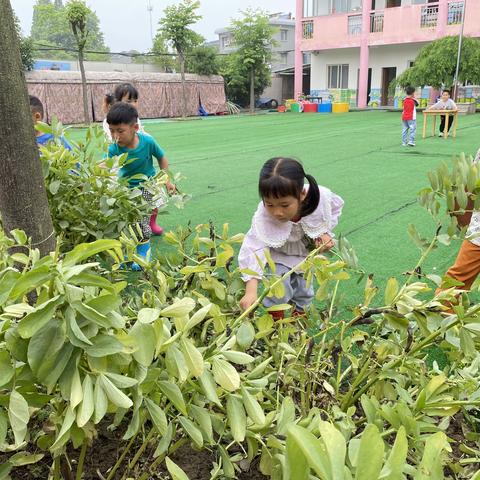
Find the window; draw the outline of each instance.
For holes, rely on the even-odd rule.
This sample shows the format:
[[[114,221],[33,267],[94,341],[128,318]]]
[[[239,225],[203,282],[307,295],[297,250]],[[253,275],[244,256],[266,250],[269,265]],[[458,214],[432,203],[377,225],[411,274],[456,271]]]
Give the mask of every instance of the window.
[[[281,52],[280,55],[280,63],[283,64],[287,64],[288,62],[288,52]]]
[[[221,38],[222,44],[222,48],[226,48],[230,47],[231,43],[231,39],[230,36],[222,36]]]
[[[407,63],[407,67],[409,68],[413,67],[415,62],[413,60],[409,60]]]
[[[281,41],[287,41],[288,37],[288,30],[284,29],[281,29],[280,32],[280,37]]]
[[[348,87],[348,80],[349,64],[344,64],[342,65],[328,65],[328,70],[327,74],[328,78],[328,88],[332,88],[347,89]]]

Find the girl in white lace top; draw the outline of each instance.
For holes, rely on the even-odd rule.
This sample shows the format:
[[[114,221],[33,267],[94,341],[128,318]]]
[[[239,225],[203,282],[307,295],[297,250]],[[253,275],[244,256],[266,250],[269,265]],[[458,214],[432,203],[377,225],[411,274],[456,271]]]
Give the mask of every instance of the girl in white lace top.
[[[324,251],[331,249],[334,245],[332,229],[336,226],[343,207],[343,200],[327,188],[318,185],[314,177],[305,173],[302,165],[296,159],[276,157],[267,161],[261,169],[259,183],[259,194],[262,199],[254,215],[251,227],[244,239],[239,255],[239,269],[249,270],[242,275],[246,285],[246,292],[240,303],[240,307],[245,310],[257,300],[258,283],[264,274],[263,267],[266,263],[265,250],[269,249],[272,258],[276,265],[276,274],[281,275],[294,267],[308,256],[308,246],[312,241]],[[276,304],[291,303],[300,314],[313,300],[313,286],[307,287],[303,274],[294,272],[284,283],[286,295],[281,298],[267,297],[263,304],[268,307]],[[274,312],[276,317],[281,317],[280,313]]]

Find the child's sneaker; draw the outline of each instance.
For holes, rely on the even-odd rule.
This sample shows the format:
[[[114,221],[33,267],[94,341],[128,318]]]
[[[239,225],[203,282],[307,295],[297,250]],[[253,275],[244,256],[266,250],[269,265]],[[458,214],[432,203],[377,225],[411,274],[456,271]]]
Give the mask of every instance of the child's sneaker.
[[[406,143],[402,143],[402,146],[405,147],[408,145]]]
[[[443,133],[438,133],[440,134],[437,136],[442,137],[445,135]]]
[[[409,145],[407,146],[414,147],[415,145],[415,143],[411,142],[407,144]]]

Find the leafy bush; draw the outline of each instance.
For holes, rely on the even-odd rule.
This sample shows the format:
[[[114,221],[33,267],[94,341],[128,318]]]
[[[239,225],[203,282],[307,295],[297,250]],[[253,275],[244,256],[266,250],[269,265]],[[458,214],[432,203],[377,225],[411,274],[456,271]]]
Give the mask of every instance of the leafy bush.
[[[220,234],[211,224],[181,228],[164,236],[171,252],[150,262],[133,257],[136,239],[123,233],[118,240],[102,239],[76,246],[70,252],[40,258],[22,232],[12,232],[9,239],[0,234],[0,451],[5,452],[0,478],[6,478],[14,468],[40,461],[51,461],[51,477],[59,480],[61,459],[73,449],[81,449],[75,475],[80,479],[85,459],[100,424],[109,424],[123,433],[122,454],[103,477],[112,480],[122,468],[122,477],[152,478],[163,462],[173,478],[188,478],[169,456],[183,444],[212,451],[215,459],[210,478],[235,478],[258,458],[260,471],[274,479],[368,480],[379,479],[479,479],[479,463],[480,305],[472,303],[464,292],[452,315],[443,303],[453,301],[460,292],[453,287],[433,296],[431,292],[443,279],[422,273],[421,267],[434,246],[458,235],[457,229],[441,231],[448,208],[444,199],[452,190],[462,206],[461,195],[477,195],[478,172],[468,157],[457,158],[452,172],[441,168],[431,176],[432,188],[421,192],[420,199],[439,222],[432,240],[426,242],[412,226],[408,231],[421,251],[419,262],[402,283],[391,277],[383,292],[359,272],[355,253],[344,239],[331,259],[312,252],[301,265],[308,281],[315,281],[317,302],[304,317],[277,322],[257,304],[242,314],[236,305],[243,291],[239,271],[231,264],[235,246],[242,240],[242,235],[231,235],[226,224]],[[349,312],[338,307],[338,286],[360,280],[365,282],[364,299]],[[127,286],[128,275],[117,268],[126,256],[141,263],[144,269],[134,286]],[[441,348],[447,360],[444,367],[427,363],[428,347]],[[275,276],[264,281],[264,294],[281,293],[281,278]],[[106,269],[99,266],[98,255],[110,257],[114,266]],[[23,246],[23,254],[8,251],[13,245]],[[452,436],[454,428],[461,428],[462,436]]]
[[[106,150],[103,132],[98,127],[91,127],[87,132],[86,143],[70,151],[64,148],[61,140],[41,148],[41,157],[51,214],[57,235],[62,237],[64,248],[71,248],[77,244],[103,238],[117,239],[123,231],[143,217],[151,214],[152,206],[143,198],[141,190],[128,188],[127,184],[118,180],[116,171],[126,160],[126,155],[99,161],[99,153]],[[143,183],[143,187],[153,194],[154,199],[161,199],[166,207],[170,202],[181,208],[186,197],[178,194],[173,198],[168,198],[163,187],[168,178],[162,171],[157,176]],[[51,126],[44,124],[36,126],[44,132],[53,133],[60,139],[64,133],[62,124],[54,119]]]

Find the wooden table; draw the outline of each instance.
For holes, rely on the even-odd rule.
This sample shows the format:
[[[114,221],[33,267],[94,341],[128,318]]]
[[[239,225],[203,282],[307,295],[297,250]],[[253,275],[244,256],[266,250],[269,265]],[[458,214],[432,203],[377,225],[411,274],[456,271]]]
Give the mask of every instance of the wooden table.
[[[457,130],[458,118],[458,110],[438,110],[424,110],[423,113],[424,117],[423,130],[422,138],[426,138],[427,118],[429,116],[433,117],[432,132],[433,136],[437,135],[436,134],[436,122],[437,116],[445,115],[445,131],[443,136],[445,140],[449,136],[448,127],[450,119],[450,115],[454,116],[453,117],[453,133],[452,135],[455,139]]]

